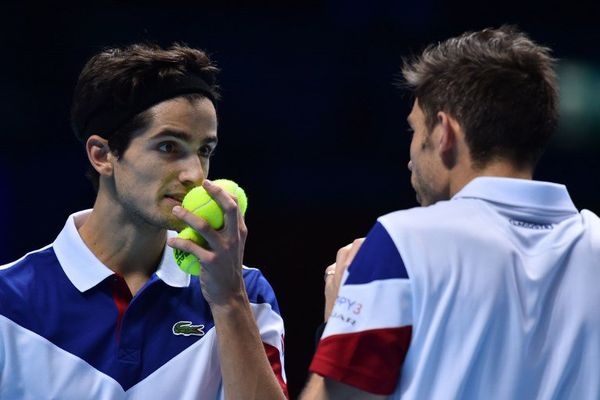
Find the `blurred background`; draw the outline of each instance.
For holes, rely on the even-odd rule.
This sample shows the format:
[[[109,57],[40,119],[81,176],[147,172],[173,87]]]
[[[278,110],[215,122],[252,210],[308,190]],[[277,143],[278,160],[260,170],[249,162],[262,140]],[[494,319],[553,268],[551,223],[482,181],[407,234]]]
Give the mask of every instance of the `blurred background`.
[[[426,0],[412,2],[386,0],[360,1],[209,2],[177,0],[166,2],[91,2],[78,6],[5,1],[0,8],[2,138],[0,142],[0,265],[52,242],[70,213],[93,206],[94,191],[83,175],[88,165],[83,149],[70,132],[69,111],[73,86],[86,60],[103,47],[147,40],[165,45],[178,41],[207,50],[219,65],[223,99],[219,107],[219,146],[211,166],[211,178],[225,177],[237,180],[249,193],[247,265],[260,267],[275,289],[286,324],[286,368],[291,396],[295,398],[304,382],[314,347],[314,331],[322,319],[323,268],[333,262],[338,248],[365,234],[378,216],[397,209],[416,206],[407,168],[409,139],[405,120],[412,100],[393,86],[403,57],[417,52],[429,43],[468,31],[509,23],[518,25],[536,40],[552,48],[560,60],[561,126],[537,171],[537,178],[566,183],[577,206],[600,212],[600,34],[598,9],[572,3],[556,5],[548,2],[473,2]]]

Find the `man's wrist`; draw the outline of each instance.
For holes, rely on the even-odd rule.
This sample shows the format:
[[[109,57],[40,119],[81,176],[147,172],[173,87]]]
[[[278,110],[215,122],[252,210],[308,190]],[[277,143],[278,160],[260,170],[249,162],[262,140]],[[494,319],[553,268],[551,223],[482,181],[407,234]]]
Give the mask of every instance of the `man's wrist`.
[[[244,311],[250,308],[248,297],[244,291],[233,295],[228,296],[226,299],[222,299],[218,302],[209,302],[210,309],[213,315],[217,314],[221,314],[228,315],[226,314],[236,313],[240,311]]]

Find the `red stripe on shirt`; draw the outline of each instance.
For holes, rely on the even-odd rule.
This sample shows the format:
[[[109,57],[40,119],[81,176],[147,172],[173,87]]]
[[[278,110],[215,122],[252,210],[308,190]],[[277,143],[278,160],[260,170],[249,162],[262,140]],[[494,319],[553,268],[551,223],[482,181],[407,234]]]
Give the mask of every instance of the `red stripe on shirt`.
[[[401,367],[410,343],[412,332],[412,326],[404,326],[406,327],[378,329],[329,336],[320,341],[317,351],[310,366],[310,371],[331,379],[347,384],[370,393],[381,395],[389,395],[393,393],[398,383]]]
[[[117,308],[118,316],[116,324],[116,338],[118,343],[120,339],[121,326],[123,317],[126,310],[129,304],[132,299],[132,295],[130,290],[127,284],[123,278],[119,274],[114,274],[112,278],[112,290],[113,300]]]
[[[289,399],[287,385],[283,377],[283,372],[279,350],[275,347],[269,344],[263,343],[269,362],[282,389],[287,399]]]

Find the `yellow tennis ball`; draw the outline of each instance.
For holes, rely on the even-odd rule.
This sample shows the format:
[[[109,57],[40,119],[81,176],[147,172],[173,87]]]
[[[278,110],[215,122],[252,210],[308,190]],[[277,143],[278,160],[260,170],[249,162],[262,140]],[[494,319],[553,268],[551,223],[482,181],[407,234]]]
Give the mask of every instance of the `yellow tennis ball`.
[[[194,255],[179,249],[173,249],[173,254],[176,262],[180,269],[189,274],[199,276],[201,269],[201,265],[198,259]],[[207,243],[205,239],[190,227],[185,227],[178,235],[179,238],[185,239],[193,241],[201,246],[206,247]]]
[[[206,220],[213,229],[222,229],[224,222],[224,215],[222,209],[206,191],[201,185],[191,190],[183,199],[182,206],[196,215]],[[174,249],[174,256],[179,267],[184,271],[192,275],[199,275],[201,270],[201,265],[198,259],[192,254],[180,250]],[[219,179],[212,182],[216,185],[220,187],[237,198],[240,211],[242,215],[245,215],[248,199],[243,189],[233,181],[224,179]],[[206,240],[197,232],[190,227],[186,227],[177,235],[180,238],[191,240],[203,247],[207,246]]]
[[[247,196],[245,192],[238,184],[233,181],[225,179],[219,179],[212,182],[237,198],[238,206],[243,217],[244,216],[247,208],[248,201]]]

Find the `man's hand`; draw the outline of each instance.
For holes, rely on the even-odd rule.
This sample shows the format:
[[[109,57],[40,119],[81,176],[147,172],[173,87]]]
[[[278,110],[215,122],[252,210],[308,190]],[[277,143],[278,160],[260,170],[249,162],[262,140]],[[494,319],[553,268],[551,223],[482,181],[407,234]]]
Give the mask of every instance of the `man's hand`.
[[[189,240],[170,238],[167,244],[197,256],[202,266],[200,280],[203,294],[210,306],[215,323],[223,382],[224,399],[241,399],[280,400],[286,398],[269,363],[247,295],[243,278],[242,265],[244,246],[247,235],[247,229],[234,197],[221,188],[205,180],[203,186],[224,211],[224,227],[217,231],[201,218],[180,207],[174,207],[173,213],[205,238],[208,243],[208,249],[202,247]]]
[[[325,286],[324,290],[325,296],[324,320],[327,321],[331,313],[336,301],[343,276],[345,272],[363,243],[364,238],[358,238],[352,243],[345,246],[338,250],[335,263],[327,267],[325,271]]]
[[[203,295],[212,306],[226,305],[232,298],[245,294],[242,273],[242,264],[245,241],[247,236],[247,229],[234,197],[221,188],[205,179],[203,186],[211,197],[217,202],[224,212],[224,227],[218,231],[212,228],[206,221],[183,208],[177,206],[173,208],[173,214],[199,233],[208,241],[209,249],[204,248],[189,240],[177,238],[169,238],[168,245],[195,255],[202,265],[202,272],[200,278]]]
[[[333,400],[335,399],[356,400],[386,399],[386,396],[381,396],[368,393],[348,385],[315,374],[311,374],[307,383],[303,391],[300,396],[300,400]],[[329,318],[336,301],[344,274],[356,255],[365,239],[361,238],[355,240],[350,244],[339,249],[336,258],[336,262],[327,267],[325,271],[325,295],[326,301],[324,314],[325,322]]]

